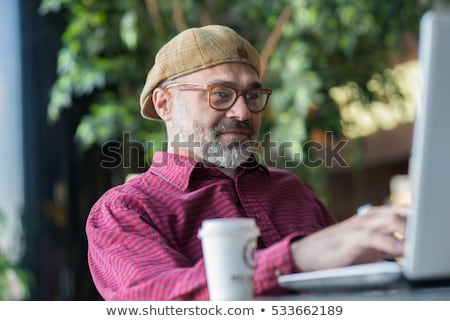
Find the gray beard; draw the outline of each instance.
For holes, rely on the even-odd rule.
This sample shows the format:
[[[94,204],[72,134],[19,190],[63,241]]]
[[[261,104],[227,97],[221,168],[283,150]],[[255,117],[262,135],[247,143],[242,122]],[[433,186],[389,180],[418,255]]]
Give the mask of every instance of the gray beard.
[[[219,141],[215,140],[203,144],[203,159],[219,167],[228,168],[237,168],[243,163],[248,160],[251,155],[251,151],[244,147],[249,144],[243,144],[239,142],[236,142],[228,144],[224,144]]]
[[[174,143],[176,148],[183,148],[187,149],[190,157],[196,156],[216,166],[226,168],[237,168],[244,162],[248,160],[253,153],[254,147],[256,142],[252,141],[240,142],[232,142],[228,144],[222,143],[218,138],[219,134],[224,127],[220,125],[209,130],[205,130],[200,126],[194,123],[192,129],[188,131],[184,130],[185,124],[178,123],[179,133],[175,135],[173,143]]]

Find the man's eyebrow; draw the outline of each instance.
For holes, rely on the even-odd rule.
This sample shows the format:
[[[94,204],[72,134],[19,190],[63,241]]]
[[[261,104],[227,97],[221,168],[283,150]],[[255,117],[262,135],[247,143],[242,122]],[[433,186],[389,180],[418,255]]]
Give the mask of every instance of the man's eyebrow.
[[[214,84],[223,85],[234,88],[238,88],[237,83],[229,81],[219,80],[214,80],[210,82],[210,84]],[[259,81],[255,81],[246,86],[246,88],[261,88],[262,86],[262,85]]]

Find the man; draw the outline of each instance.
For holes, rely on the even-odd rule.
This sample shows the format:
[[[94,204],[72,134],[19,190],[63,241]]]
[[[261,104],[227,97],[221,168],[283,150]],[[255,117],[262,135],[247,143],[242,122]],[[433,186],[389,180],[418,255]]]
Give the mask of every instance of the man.
[[[132,180],[105,193],[93,207],[86,226],[89,247],[88,256],[91,273],[98,291],[106,300],[204,300],[209,298],[200,241],[196,235],[203,220],[220,217],[254,217],[261,232],[255,257],[254,289],[256,295],[280,293],[276,278],[279,274],[328,268],[375,261],[383,258],[403,255],[403,245],[392,236],[394,232],[404,233],[406,216],[405,209],[377,207],[362,216],[355,216],[338,224],[329,211],[297,177],[286,171],[265,167],[257,162],[252,153],[251,142],[258,137],[262,112],[267,105],[271,91],[262,87],[260,76],[260,61],[256,50],[244,39],[231,29],[223,26],[212,25],[183,31],[161,48],[149,73],[141,97],[141,114],[146,118],[164,121],[167,131],[168,151],[155,153],[150,169]]]

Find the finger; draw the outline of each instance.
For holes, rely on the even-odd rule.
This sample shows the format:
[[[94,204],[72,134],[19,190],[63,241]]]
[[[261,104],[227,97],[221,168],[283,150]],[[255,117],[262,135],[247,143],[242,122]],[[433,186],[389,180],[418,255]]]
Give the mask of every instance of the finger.
[[[372,236],[369,245],[368,243],[368,248],[384,253],[385,256],[389,256],[394,257],[402,256],[404,252],[404,242],[397,239],[391,234],[393,233],[387,234],[381,233],[377,233]]]
[[[354,217],[354,220],[357,221],[357,227],[361,234],[359,238],[362,241],[361,246],[364,248],[378,251],[395,256],[402,255],[403,251],[403,242],[406,229],[406,222],[407,218],[402,214],[406,212],[397,213],[397,211],[391,208],[378,208],[363,216]]]
[[[369,208],[366,212],[367,214],[380,215],[397,215],[405,217],[408,217],[411,213],[411,208],[408,206],[402,205],[404,206],[378,206]]]
[[[393,209],[389,208],[377,208],[369,213],[355,218],[358,222],[359,228],[364,229],[369,233],[376,233],[391,234],[396,233],[396,236],[404,235],[405,233],[407,217],[404,212],[399,212]]]
[[[398,216],[400,215],[394,215],[392,224],[390,227],[390,234],[394,239],[398,241],[403,242],[405,238],[406,228],[407,220],[406,222],[406,217]]]

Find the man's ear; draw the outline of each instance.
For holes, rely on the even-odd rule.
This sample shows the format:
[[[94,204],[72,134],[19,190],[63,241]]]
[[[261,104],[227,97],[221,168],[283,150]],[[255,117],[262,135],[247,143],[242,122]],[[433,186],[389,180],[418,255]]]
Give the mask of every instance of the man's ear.
[[[172,105],[170,102],[171,95],[168,91],[161,88],[155,88],[152,94],[153,103],[156,111],[160,118],[164,121],[170,120],[170,119],[172,115]]]

